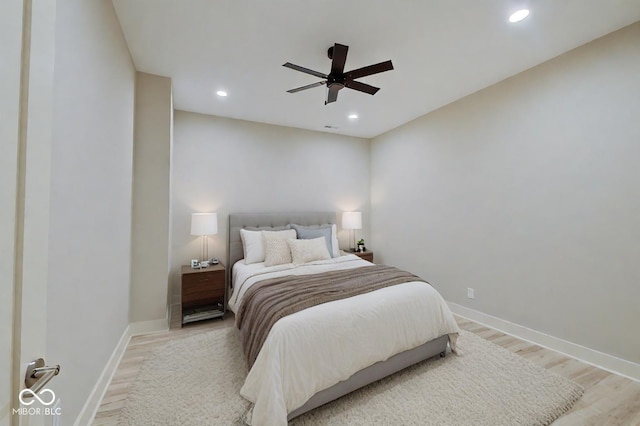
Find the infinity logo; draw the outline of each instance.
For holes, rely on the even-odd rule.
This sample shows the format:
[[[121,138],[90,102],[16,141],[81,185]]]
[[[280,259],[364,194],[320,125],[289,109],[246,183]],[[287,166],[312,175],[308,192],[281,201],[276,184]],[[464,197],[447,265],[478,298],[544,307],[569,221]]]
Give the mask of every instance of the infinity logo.
[[[43,389],[40,393],[41,396],[47,393],[51,395],[51,400],[48,402],[46,402],[42,399],[30,389],[27,388],[20,391],[19,395],[19,399],[22,404],[28,406],[32,405],[36,399],[42,404],[46,406],[52,405],[56,400],[55,394],[52,390],[48,389]],[[25,401],[25,394],[27,393],[31,394],[30,396],[35,399],[29,399]],[[28,394],[26,398],[29,398]]]

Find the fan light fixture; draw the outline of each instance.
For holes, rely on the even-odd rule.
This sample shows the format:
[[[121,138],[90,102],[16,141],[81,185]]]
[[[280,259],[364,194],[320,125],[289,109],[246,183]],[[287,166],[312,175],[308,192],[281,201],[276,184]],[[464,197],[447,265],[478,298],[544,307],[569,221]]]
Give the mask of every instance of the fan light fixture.
[[[522,9],[515,12],[510,15],[508,20],[512,23],[516,23],[521,21],[523,20],[529,15],[530,11],[527,9]]]
[[[220,97],[226,97],[228,95],[226,91],[220,90],[219,90],[215,93]]]

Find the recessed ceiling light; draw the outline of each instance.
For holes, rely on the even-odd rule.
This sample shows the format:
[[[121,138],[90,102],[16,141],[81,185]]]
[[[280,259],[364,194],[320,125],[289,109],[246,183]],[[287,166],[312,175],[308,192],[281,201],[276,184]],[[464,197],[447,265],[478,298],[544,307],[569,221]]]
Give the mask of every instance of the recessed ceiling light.
[[[514,23],[519,22],[526,18],[529,14],[531,12],[527,9],[521,9],[511,14],[509,18],[509,22]]]
[[[347,117],[350,119],[357,119],[358,117],[358,115],[356,114],[351,114]]]
[[[226,91],[220,90],[219,90],[215,93],[220,97],[226,97],[228,95]]]

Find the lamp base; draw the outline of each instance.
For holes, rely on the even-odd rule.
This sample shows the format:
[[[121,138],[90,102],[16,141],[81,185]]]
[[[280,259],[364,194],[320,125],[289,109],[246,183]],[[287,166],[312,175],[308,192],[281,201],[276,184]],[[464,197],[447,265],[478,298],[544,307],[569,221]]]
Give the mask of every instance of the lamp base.
[[[352,229],[350,229],[349,232],[349,236],[350,244],[349,251],[352,252],[356,252],[355,241],[355,231]]]
[[[207,261],[208,259],[208,238],[206,235],[202,235],[202,244],[201,257],[202,261]]]

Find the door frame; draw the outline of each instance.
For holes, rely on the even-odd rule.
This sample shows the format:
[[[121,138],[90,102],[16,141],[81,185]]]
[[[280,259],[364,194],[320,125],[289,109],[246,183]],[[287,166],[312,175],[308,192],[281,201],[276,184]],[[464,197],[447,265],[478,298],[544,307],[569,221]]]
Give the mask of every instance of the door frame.
[[[53,135],[53,92],[55,53],[55,30],[56,0],[7,0],[2,19],[12,24],[6,29],[9,37],[2,40],[10,54],[6,63],[9,80],[5,84],[10,96],[3,101],[2,108],[10,113],[2,118],[4,152],[11,154],[2,161],[7,163],[6,173],[13,176],[3,194],[7,198],[6,209],[0,216],[2,232],[14,237],[7,242],[9,256],[3,256],[2,276],[3,288],[13,297],[3,298],[3,309],[10,303],[9,313],[12,325],[10,342],[11,352],[10,367],[4,359],[6,353],[2,353],[2,376],[11,376],[9,394],[9,411],[5,410],[6,388],[0,392],[0,425],[43,425],[46,417],[14,414],[12,409],[20,408],[19,393],[24,387],[24,378],[27,364],[35,359],[46,356],[47,326],[48,244],[49,228],[51,147]],[[3,333],[3,343],[10,338]]]

